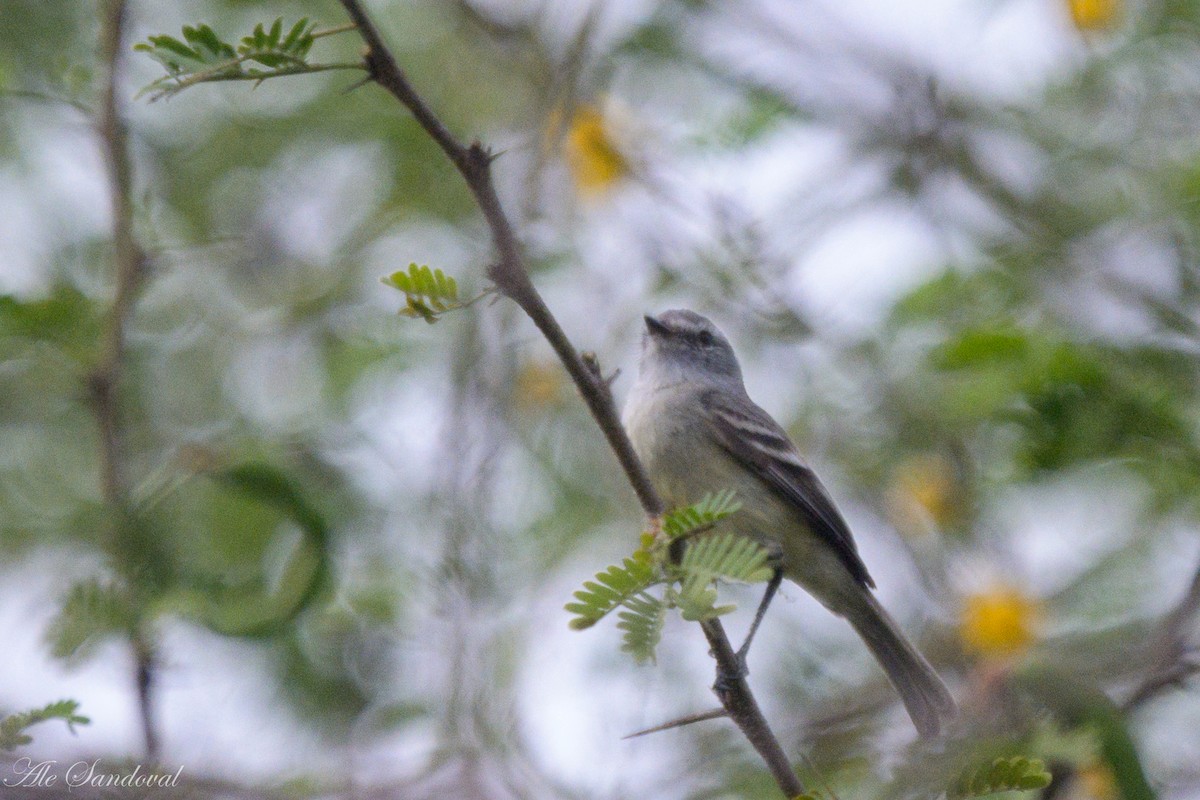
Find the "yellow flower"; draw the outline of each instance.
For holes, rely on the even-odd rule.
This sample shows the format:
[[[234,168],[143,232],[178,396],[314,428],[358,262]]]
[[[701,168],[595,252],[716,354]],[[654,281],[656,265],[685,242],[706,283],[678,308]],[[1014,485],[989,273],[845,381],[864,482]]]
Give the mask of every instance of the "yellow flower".
[[[905,460],[895,469],[887,497],[892,523],[904,534],[913,536],[930,533],[933,529],[947,527],[959,509],[961,489],[958,484],[953,466],[943,455],[922,455]]]
[[[1099,761],[1095,761],[1078,769],[1077,777],[1086,797],[1092,800],[1119,800],[1119,792],[1113,772],[1107,764]]]
[[[1067,0],[1070,13],[1075,26],[1082,31],[1090,31],[1105,30],[1111,28],[1120,16],[1121,8],[1121,0]]]
[[[578,189],[582,195],[594,197],[603,194],[630,172],[629,162],[619,149],[614,140],[609,122],[596,106],[585,105],[576,110],[567,128],[565,145],[568,164]]]
[[[554,364],[531,362],[524,365],[515,376],[514,392],[517,403],[528,408],[541,408],[552,405],[558,401],[562,384],[561,368]]]
[[[1010,587],[996,587],[970,596],[965,599],[959,626],[960,637],[966,649],[984,657],[1002,658],[1021,654],[1034,642],[1041,613],[1040,605],[1035,600]]]

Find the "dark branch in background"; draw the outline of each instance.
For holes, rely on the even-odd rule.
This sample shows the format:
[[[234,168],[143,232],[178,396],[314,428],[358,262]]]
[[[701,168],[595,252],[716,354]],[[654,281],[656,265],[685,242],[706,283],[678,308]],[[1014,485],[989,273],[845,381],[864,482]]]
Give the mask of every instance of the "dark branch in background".
[[[132,173],[125,125],[120,115],[117,89],[125,9],[125,0],[106,0],[102,27],[101,56],[107,74],[98,127],[107,163],[108,188],[112,216],[113,258],[115,273],[115,293],[99,363],[90,378],[101,432],[103,490],[107,500],[115,502],[124,499],[127,489],[122,471],[118,414],[115,405],[115,392],[120,376],[125,345],[126,326],[144,267],[144,256],[133,237]]]
[[[1126,714],[1133,714],[1168,690],[1180,687],[1190,677],[1200,672],[1200,656],[1190,644],[1200,610],[1200,566],[1198,566],[1188,589],[1179,603],[1165,618],[1157,633],[1149,643],[1149,672],[1118,707]],[[1068,793],[1075,782],[1076,767],[1063,761],[1053,770],[1054,779],[1041,796],[1041,800],[1057,800]]]
[[[340,0],[368,47],[365,62],[371,78],[399,100],[460,171],[488,223],[497,253],[497,261],[488,268],[488,275],[500,292],[515,302],[532,320],[556,352],[609,443],[647,515],[656,519],[666,510],[633,449],[622,425],[608,384],[593,361],[585,361],[575,349],[529,279],[517,237],[495,191],[490,170],[492,156],[478,141],[468,146],[461,144],[415,91],[358,0]],[[722,705],[767,764],[781,790],[790,798],[805,791],[759,708],[743,676],[719,681],[716,691]],[[718,665],[718,675],[739,676],[742,669],[719,620],[712,619],[701,624]]]
[[[117,391],[122,372],[127,326],[145,271],[146,258],[133,234],[132,173],[127,130],[119,109],[118,90],[126,8],[125,0],[105,0],[102,13],[100,54],[105,76],[102,101],[97,126],[107,164],[107,175],[112,218],[113,260],[115,275],[115,291],[98,364],[89,377],[89,386],[100,438],[100,453],[103,495],[108,506],[114,513],[113,536],[119,538],[129,521],[129,491],[123,465],[121,425]],[[132,646],[135,660],[135,685],[147,756],[152,762],[158,758],[159,745],[152,704],[155,663],[152,645],[139,624],[133,634]],[[109,548],[115,552],[117,547],[114,541]]]
[[[1200,671],[1200,656],[1193,650],[1189,651],[1190,634],[1200,611],[1200,566],[1194,575],[1188,590],[1179,604],[1166,619],[1160,634],[1152,645],[1153,649],[1152,671],[1121,706],[1126,713],[1135,710],[1168,688],[1179,686],[1189,677]]]

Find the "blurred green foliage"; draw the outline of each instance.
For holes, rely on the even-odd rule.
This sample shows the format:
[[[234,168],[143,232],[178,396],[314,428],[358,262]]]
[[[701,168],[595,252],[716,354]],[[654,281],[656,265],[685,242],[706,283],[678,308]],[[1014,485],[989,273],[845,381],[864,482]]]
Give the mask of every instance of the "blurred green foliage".
[[[666,303],[694,306],[726,324],[752,374],[769,375],[775,406],[855,520],[903,553],[940,611],[922,645],[965,702],[961,733],[944,754],[895,744],[892,695],[855,643],[772,612],[790,642],[752,675],[789,753],[806,754],[805,785],[845,797],[934,797],[965,777],[966,791],[1032,787],[1040,758],[1055,777],[1043,797],[1086,796],[1088,775],[1126,799],[1188,797],[1198,786],[1188,728],[1200,715],[1192,688],[1167,715],[1162,698],[1187,679],[1195,620],[1173,613],[1197,553],[1200,289],[1199,5],[1189,2],[1129,5],[1108,32],[1057,30],[1061,59],[1033,86],[994,89],[846,30],[804,26],[771,2],[653,4],[620,18],[456,0],[369,5],[413,82],[456,134],[497,146],[497,179],[541,286],[579,346],[599,350],[607,367],[630,364],[640,314]],[[402,264],[438,263],[469,298],[486,291],[487,233],[458,174],[406,113],[353,72],[196,87],[153,106],[131,98],[162,75],[153,59],[127,52],[120,92],[132,132],[137,235],[152,265],[128,326],[117,414],[128,502],[106,504],[93,390],[114,298],[104,176],[90,123],[103,88],[95,4],[12,1],[0,18],[0,193],[12,211],[0,302],[0,560],[5,584],[21,587],[35,564],[49,583],[45,652],[75,665],[113,653],[101,642],[165,646],[168,631],[203,647],[216,637],[262,659],[231,663],[351,766],[362,744],[405,751],[397,797],[762,797],[774,787],[741,740],[717,721],[637,742],[655,756],[641,761],[588,739],[595,716],[550,733],[529,709],[551,701],[525,685],[569,621],[558,604],[566,590],[634,546],[639,516],[612,459],[536,334],[503,303],[476,303],[431,330],[400,320],[379,276],[420,277]],[[900,208],[921,221],[932,255],[856,328],[795,288],[813,283],[806,257],[862,210]],[[578,692],[601,692],[614,671],[625,683],[605,701],[604,721],[633,730],[662,708],[704,708],[708,676],[681,663],[691,644],[652,606],[632,610],[646,641],[663,637],[655,674],[611,665],[599,632],[568,640],[584,657],[553,662],[554,679],[578,672]],[[336,3],[133,3],[127,44],[205,22],[217,40],[275,51],[288,37],[279,17],[329,28],[345,22]],[[1027,600],[1032,643],[1002,658],[964,648],[960,629],[963,600],[999,579]],[[579,199],[557,136],[579,108],[592,109],[601,141],[626,163],[605,198]],[[708,171],[747,176],[810,135],[837,140],[814,179],[718,187]],[[619,785],[544,755],[569,734]],[[456,305],[460,288],[432,282],[396,286],[431,312]],[[311,42],[322,63],[356,63],[361,45],[352,33]],[[1012,509],[1024,505],[1054,521],[1049,531],[1020,530]],[[1166,667],[1184,670],[1134,705],[1127,698]],[[315,796],[330,786],[294,762],[295,784]],[[1019,3],[981,3],[980,26]],[[1099,507],[1095,521],[1049,513],[1078,506]],[[27,709],[41,699],[5,695],[0,701]]]
[[[765,582],[773,575],[766,548],[730,529],[712,530],[718,523],[736,513],[742,506],[731,490],[708,494],[693,505],[668,511],[661,520],[661,536],[644,532],[640,547],[619,565],[611,565],[574,593],[575,601],[566,604],[564,609],[576,616],[568,622],[572,630],[585,630],[616,610],[619,621],[617,627],[624,632],[622,648],[640,662],[654,661],[667,610],[677,609],[684,620],[699,621],[713,619],[736,610],[733,604],[717,606],[719,582],[748,583]],[[660,597],[648,593],[659,586],[664,586]]]
[[[91,721],[86,717],[76,713],[79,707],[78,701],[64,700],[51,703],[42,708],[13,714],[0,718],[0,750],[11,750],[30,743],[33,737],[25,733],[25,729],[33,725],[52,719],[62,719],[73,733],[75,725],[87,725]]]

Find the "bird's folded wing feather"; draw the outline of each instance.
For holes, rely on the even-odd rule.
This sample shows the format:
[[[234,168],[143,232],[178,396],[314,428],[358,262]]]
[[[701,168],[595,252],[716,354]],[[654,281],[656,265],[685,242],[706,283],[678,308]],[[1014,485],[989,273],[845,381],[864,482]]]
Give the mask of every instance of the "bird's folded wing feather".
[[[706,420],[720,445],[734,458],[755,474],[778,496],[794,507],[808,527],[831,546],[854,578],[865,587],[875,586],[860,556],[848,526],[813,470],[806,465],[782,428],[764,411],[749,401],[733,406],[718,392],[706,392],[701,399],[706,412]]]

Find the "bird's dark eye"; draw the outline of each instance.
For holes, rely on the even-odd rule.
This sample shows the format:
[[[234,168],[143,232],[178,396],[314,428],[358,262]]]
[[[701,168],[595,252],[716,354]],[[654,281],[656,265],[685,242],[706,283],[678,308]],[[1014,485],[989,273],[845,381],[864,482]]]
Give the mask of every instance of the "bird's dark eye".
[[[715,341],[712,333],[706,330],[703,330],[698,333],[697,339],[700,345],[705,347],[709,347],[713,345]]]

